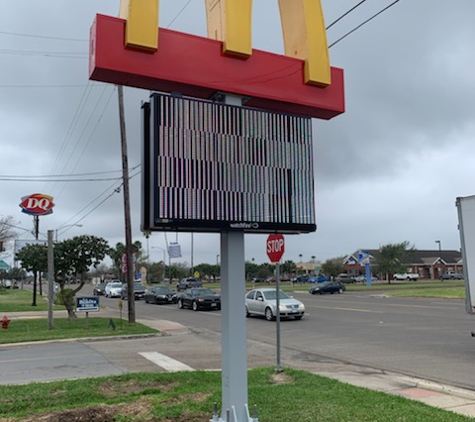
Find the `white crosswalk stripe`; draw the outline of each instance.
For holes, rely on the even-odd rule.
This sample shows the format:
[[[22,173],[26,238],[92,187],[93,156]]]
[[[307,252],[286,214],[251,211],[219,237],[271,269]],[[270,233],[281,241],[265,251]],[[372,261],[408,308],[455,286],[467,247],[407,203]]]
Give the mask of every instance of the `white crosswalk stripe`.
[[[194,371],[194,369],[187,365],[181,362],[160,353],[156,352],[139,352],[139,356],[140,355],[166,370],[169,372],[188,371]]]

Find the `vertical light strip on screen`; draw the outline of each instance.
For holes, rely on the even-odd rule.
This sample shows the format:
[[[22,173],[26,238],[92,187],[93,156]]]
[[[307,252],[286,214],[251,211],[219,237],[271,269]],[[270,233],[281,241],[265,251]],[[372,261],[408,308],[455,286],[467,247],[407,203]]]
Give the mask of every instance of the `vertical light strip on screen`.
[[[175,229],[199,229],[199,223],[211,229],[219,229],[234,223],[242,223],[251,230],[263,231],[267,228],[272,228],[292,231],[293,225],[310,230],[315,226],[315,212],[313,178],[313,149],[310,119],[241,107],[158,94],[152,94],[152,111],[158,115],[152,119],[152,132],[156,145],[151,149],[157,156],[153,159],[156,180],[151,182],[156,192],[154,221],[164,225],[176,224]]]

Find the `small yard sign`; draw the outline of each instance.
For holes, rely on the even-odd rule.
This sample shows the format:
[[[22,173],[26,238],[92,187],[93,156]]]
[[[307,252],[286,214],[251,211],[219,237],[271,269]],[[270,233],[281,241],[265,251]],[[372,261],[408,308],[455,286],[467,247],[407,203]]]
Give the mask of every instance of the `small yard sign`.
[[[99,311],[99,297],[79,297],[77,298],[76,299],[76,309],[79,313],[79,311],[84,312],[90,312]]]

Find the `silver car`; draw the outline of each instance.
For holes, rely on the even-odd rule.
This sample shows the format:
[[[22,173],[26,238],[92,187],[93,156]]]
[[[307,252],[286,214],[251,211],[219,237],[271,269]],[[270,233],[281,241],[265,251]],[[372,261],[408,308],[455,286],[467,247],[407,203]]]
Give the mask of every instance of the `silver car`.
[[[270,321],[275,320],[277,313],[276,304],[277,292],[275,288],[261,288],[259,289],[254,289],[248,292],[245,297],[246,317],[253,315],[258,315],[265,316],[266,319]],[[305,313],[305,305],[301,302],[288,295],[285,291],[279,290],[279,308],[280,316],[284,318],[292,317],[298,320],[302,319]]]

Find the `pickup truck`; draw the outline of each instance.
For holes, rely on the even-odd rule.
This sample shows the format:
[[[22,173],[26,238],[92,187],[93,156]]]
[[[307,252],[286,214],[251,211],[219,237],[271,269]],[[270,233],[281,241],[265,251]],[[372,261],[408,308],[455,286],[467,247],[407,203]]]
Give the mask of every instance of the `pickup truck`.
[[[463,274],[449,271],[449,272],[441,274],[440,280],[462,280],[463,278]]]
[[[399,281],[406,280],[411,281],[409,280],[415,281],[419,279],[419,274],[415,273],[399,273],[393,275],[393,279]]]

